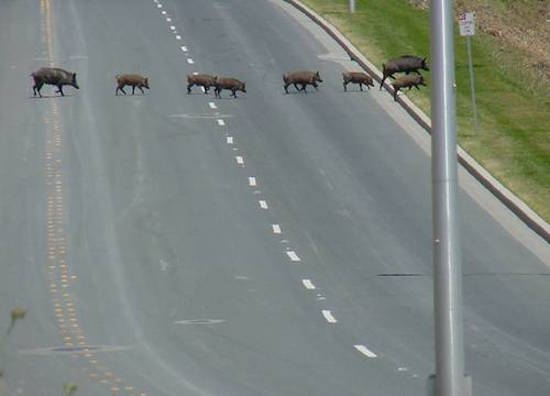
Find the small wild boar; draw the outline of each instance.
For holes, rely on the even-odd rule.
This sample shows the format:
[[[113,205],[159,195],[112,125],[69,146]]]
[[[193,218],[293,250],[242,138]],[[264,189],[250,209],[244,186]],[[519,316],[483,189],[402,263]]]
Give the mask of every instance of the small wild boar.
[[[188,94],[192,93],[191,92],[191,88],[196,85],[198,86],[202,86],[206,95],[210,87],[214,87],[216,82],[217,76],[213,76],[206,74],[198,74],[196,75],[187,75],[187,80],[188,84],[187,89]]]
[[[343,82],[343,86],[345,91],[347,91],[347,84],[352,83],[359,84],[361,92],[363,91],[362,84],[366,85],[367,89],[370,89],[370,86],[374,87],[373,79],[367,74],[363,72],[342,72]]]
[[[60,68],[50,67],[44,67],[30,74],[34,78],[33,94],[35,97],[37,93],[41,98],[40,90],[44,84],[53,85],[57,86],[57,92],[64,96],[63,89],[63,85],[70,85],[77,89],[79,89],[76,79],[76,73],[73,73]]]
[[[318,87],[318,82],[323,82],[320,76],[319,71],[295,71],[287,74],[283,74],[284,88],[286,93],[288,94],[288,86],[293,84],[297,91],[301,90],[307,93],[306,89],[307,85],[312,85],[316,90]],[[299,84],[302,88],[297,88]]]
[[[122,74],[120,75],[116,75],[116,79],[117,87],[115,91],[115,95],[119,95],[118,94],[119,89],[125,96],[126,94],[123,88],[127,85],[132,87],[132,95],[134,95],[136,86],[144,95],[143,88],[150,89],[148,81],[148,78],[137,74]]]
[[[389,60],[387,63],[383,64],[383,77],[380,86],[381,90],[384,82],[387,77],[394,78],[393,75],[398,72],[403,72],[407,74],[414,72],[420,75],[419,69],[430,71],[425,58],[409,55],[403,55],[401,57]]]
[[[215,96],[221,98],[220,94],[223,89],[232,90],[232,96],[236,99],[236,91],[241,91],[247,93],[245,83],[239,80],[234,78],[224,77],[218,77],[215,81],[214,85],[215,89]]]
[[[419,85],[427,86],[422,75],[406,75],[401,77],[400,77],[393,82],[392,85],[394,89],[394,100],[397,101],[397,95],[399,90],[403,88],[409,88],[409,92],[413,87],[419,89]]]

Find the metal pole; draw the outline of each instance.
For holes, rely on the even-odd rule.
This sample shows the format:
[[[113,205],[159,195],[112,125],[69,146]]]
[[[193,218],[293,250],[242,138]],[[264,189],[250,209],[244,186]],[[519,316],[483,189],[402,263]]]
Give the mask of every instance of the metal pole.
[[[349,12],[351,13],[355,13],[355,0],[349,0]]]
[[[436,367],[435,390],[436,396],[464,396],[464,360],[462,298],[462,273],[456,210],[457,168],[455,88],[455,70],[453,38],[453,9],[451,0],[432,0],[431,15],[431,29],[432,87],[431,107],[432,111],[432,171],[433,229],[434,302]]]
[[[479,128],[478,122],[478,118],[476,101],[475,94],[474,73],[472,61],[471,48],[471,37],[466,35],[466,41],[468,57],[470,78],[471,92],[473,111],[473,115],[474,131],[477,132]]]

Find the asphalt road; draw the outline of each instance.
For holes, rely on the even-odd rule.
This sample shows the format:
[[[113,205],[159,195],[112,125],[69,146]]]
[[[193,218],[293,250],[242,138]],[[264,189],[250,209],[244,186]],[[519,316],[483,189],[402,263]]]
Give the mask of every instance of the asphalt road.
[[[9,326],[9,310],[17,305],[30,309],[26,318],[15,326],[0,353],[9,395],[60,395],[64,381],[79,384],[79,394],[162,395],[424,395],[426,379],[434,370],[431,263],[430,163],[422,142],[427,137],[393,102],[389,95],[378,91],[343,93],[340,72],[353,66],[331,40],[279,0],[137,0],[130,2],[98,0],[1,0],[0,15],[0,325]],[[464,269],[465,334],[467,370],[474,378],[475,396],[547,395],[550,390],[550,319],[550,249],[464,174],[459,197]],[[185,75],[196,71],[231,76],[247,81],[247,93],[236,99],[186,92]],[[65,88],[66,98],[53,97],[53,87],[43,87],[44,99],[33,98],[29,73],[50,63],[76,72],[81,89]],[[283,94],[281,74],[301,67],[319,70],[324,81],[318,92]],[[114,75],[125,72],[140,73],[150,77],[151,90],[136,96],[115,96]]]

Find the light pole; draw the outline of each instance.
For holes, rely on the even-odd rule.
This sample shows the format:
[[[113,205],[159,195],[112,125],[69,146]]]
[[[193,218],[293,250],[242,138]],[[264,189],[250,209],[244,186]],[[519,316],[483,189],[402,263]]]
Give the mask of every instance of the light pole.
[[[432,94],[431,98],[432,120],[432,174],[434,301],[436,372],[433,390],[435,396],[467,396],[464,373],[463,322],[462,305],[462,262],[459,241],[456,207],[457,169],[454,43],[453,34],[453,9],[451,0],[432,0],[431,15]]]

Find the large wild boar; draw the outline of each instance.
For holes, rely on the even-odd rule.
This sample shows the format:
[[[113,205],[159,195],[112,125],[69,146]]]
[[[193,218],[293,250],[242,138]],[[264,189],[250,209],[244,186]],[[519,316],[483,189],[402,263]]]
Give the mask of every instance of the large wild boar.
[[[373,78],[363,72],[342,72],[343,82],[343,86],[345,91],[347,91],[347,84],[352,83],[359,84],[361,92],[363,90],[363,84],[370,90],[370,86],[374,87]]]
[[[57,86],[57,92],[64,96],[63,89],[63,85],[70,85],[77,89],[79,89],[76,79],[76,73],[73,73],[60,68],[50,67],[44,67],[30,74],[34,78],[33,94],[35,97],[37,93],[42,98],[40,91],[44,84]]]
[[[300,71],[295,71],[287,74],[283,74],[284,88],[286,93],[288,94],[288,86],[293,84],[297,91],[301,90],[307,93],[306,89],[307,85],[312,85],[316,90],[318,87],[318,83],[323,81],[320,76],[319,71],[309,71],[304,70]],[[302,88],[297,88],[299,84]]]
[[[400,77],[393,82],[392,85],[394,89],[394,100],[397,101],[397,95],[399,90],[403,88],[409,88],[409,92],[413,87],[419,89],[419,85],[427,86],[422,75],[406,75],[401,77]]]
[[[400,72],[403,72],[407,74],[414,72],[420,75],[419,69],[430,71],[425,58],[409,55],[403,55],[401,57],[389,60],[387,63],[383,64],[383,77],[380,86],[381,90],[384,82],[387,77],[394,78],[393,74]]]
[[[206,74],[197,74],[195,75],[188,75],[186,76],[188,84],[187,89],[188,94],[192,93],[191,92],[191,88],[196,85],[204,88],[205,95],[207,94],[210,87],[214,87],[216,82],[217,76],[213,76]]]
[[[241,91],[247,93],[245,83],[235,78],[225,77],[218,77],[214,83],[215,89],[215,96],[221,98],[221,90],[226,89],[232,91],[232,97],[237,98],[236,91]]]
[[[119,89],[125,96],[126,94],[123,88],[127,85],[132,87],[132,95],[134,95],[136,86],[144,95],[143,88],[150,89],[149,84],[148,78],[137,74],[122,74],[120,75],[116,75],[116,79],[117,87],[115,91],[115,95],[119,95],[118,94]]]

